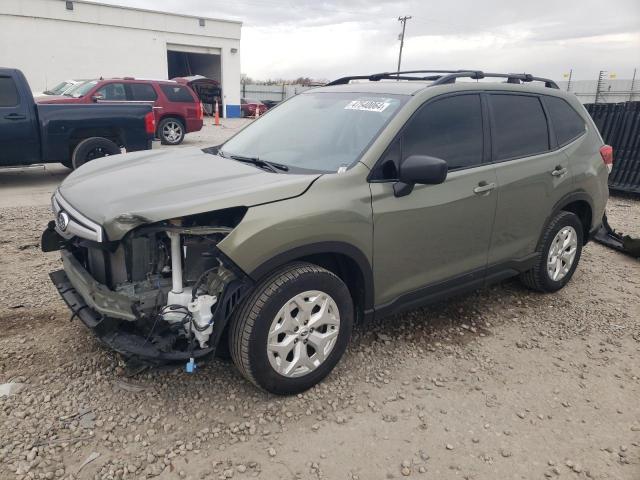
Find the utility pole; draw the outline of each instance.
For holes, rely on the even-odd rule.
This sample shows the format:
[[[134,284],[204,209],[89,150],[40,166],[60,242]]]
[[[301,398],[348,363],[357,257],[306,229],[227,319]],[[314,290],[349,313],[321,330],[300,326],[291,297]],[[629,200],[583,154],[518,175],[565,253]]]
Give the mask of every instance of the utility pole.
[[[636,78],[636,73],[637,69],[635,67],[634,70],[630,88],[629,102],[631,102],[634,94],[634,90]]]
[[[402,53],[404,41],[406,22],[407,20],[413,18],[410,16],[405,16],[403,17],[398,17],[398,21],[402,22],[402,32],[400,38],[401,41],[400,46],[398,62],[397,72],[400,72]]]

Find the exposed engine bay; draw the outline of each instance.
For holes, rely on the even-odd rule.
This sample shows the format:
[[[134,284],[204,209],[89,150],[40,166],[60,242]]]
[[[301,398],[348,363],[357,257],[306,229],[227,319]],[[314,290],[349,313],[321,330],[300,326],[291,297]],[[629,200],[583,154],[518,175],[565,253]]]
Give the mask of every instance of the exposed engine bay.
[[[202,356],[213,351],[231,313],[250,283],[244,274],[218,250],[217,245],[241,219],[246,209],[239,208],[167,221],[135,228],[119,242],[96,242],[76,237],[61,243],[64,271],[54,272],[52,278],[63,297],[77,316],[88,326],[94,329],[99,338],[121,353],[143,359],[175,360]],[[62,288],[69,287],[85,303],[78,308],[77,298],[68,298]],[[45,246],[46,231],[42,239]]]

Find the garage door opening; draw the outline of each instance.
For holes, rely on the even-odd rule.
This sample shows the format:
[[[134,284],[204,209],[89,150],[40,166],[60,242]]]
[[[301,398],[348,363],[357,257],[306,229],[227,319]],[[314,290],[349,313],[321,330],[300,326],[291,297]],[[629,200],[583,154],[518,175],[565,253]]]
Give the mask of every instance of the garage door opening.
[[[207,115],[213,115],[216,100],[221,113],[225,110],[222,104],[222,94],[220,86],[221,80],[221,68],[220,55],[209,52],[214,49],[176,46],[167,50],[168,78],[173,79],[180,78],[191,86],[199,97],[203,104],[204,110]],[[186,51],[188,50],[203,50],[201,51]]]
[[[200,75],[220,82],[221,78],[220,55],[180,51],[168,50],[167,54],[168,68],[168,74],[169,78],[182,77],[187,77],[196,75]]]

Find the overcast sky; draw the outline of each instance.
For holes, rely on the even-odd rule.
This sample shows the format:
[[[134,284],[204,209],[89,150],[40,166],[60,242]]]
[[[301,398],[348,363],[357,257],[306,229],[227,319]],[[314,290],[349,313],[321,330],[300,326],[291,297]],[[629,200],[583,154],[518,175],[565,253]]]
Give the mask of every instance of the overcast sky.
[[[464,68],[506,72],[528,72],[560,80],[573,67],[574,79],[596,79],[599,69],[614,72],[618,78],[630,78],[635,67],[640,67],[640,0],[451,0],[447,1],[323,0],[103,0],[101,2],[208,17],[234,19],[243,21],[241,48],[242,72],[256,79],[308,77],[319,79],[331,79],[344,75],[396,70],[401,25],[397,18],[401,15],[412,15],[407,24],[402,69],[431,68],[453,69]]]

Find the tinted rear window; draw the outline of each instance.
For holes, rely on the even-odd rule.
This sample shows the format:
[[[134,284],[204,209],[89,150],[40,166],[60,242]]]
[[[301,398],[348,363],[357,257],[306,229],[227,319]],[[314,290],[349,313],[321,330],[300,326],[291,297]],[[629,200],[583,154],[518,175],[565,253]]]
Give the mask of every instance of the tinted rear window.
[[[157,95],[152,85],[143,83],[130,83],[129,86],[131,94],[132,100],[137,101],[154,101],[157,99]]]
[[[160,85],[163,92],[166,96],[169,101],[174,102],[183,102],[194,103],[194,100],[190,92],[186,87],[179,85],[166,85]]]
[[[17,89],[13,78],[9,77],[0,77],[0,107],[10,107],[15,106],[19,104],[19,97]]]
[[[404,133],[403,152],[403,158],[413,155],[427,155],[443,159],[447,162],[449,169],[462,168],[480,164],[482,160],[483,148],[483,135],[481,103],[479,95],[460,95],[435,101],[422,107],[416,116],[411,119]]]
[[[585,132],[585,123],[581,116],[563,99],[555,97],[545,97],[545,101],[557,140],[559,146],[565,145],[575,138]]]
[[[549,150],[548,129],[545,115],[542,106],[538,97],[518,95],[491,94],[491,103],[493,122],[492,136],[494,147],[494,155],[497,160],[502,160],[538,154]]]

